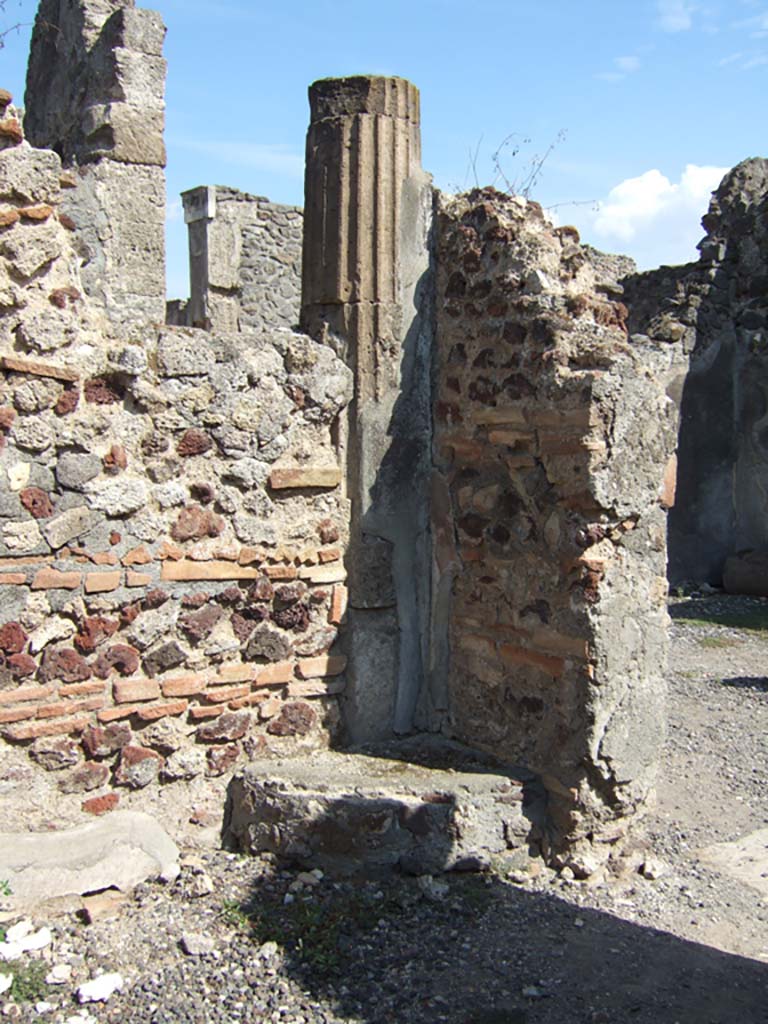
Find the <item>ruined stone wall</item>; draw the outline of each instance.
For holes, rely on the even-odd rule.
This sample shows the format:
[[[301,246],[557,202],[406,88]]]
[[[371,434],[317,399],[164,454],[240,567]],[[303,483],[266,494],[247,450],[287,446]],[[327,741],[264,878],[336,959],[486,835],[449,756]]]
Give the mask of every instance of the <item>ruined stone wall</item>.
[[[11,110],[0,129],[0,344],[0,734],[49,766],[69,769],[61,786],[109,797],[109,788],[228,771],[248,750],[287,750],[327,743],[339,728],[337,696],[344,688],[344,659],[331,652],[345,608],[343,553],[348,519],[331,427],[349,401],[351,374],[329,348],[288,330],[230,335],[185,329],[145,330],[139,345],[116,336],[105,312],[85,294],[79,270],[77,233],[60,205],[73,180],[56,154],[29,147]]]
[[[33,146],[52,149],[61,157],[64,167],[75,171],[72,186],[62,199],[62,210],[78,228],[78,254],[83,261],[82,276],[84,291],[105,309],[115,331],[127,336],[149,324],[165,322],[165,198],[164,95],[166,66],[162,53],[165,29],[158,13],[135,8],[133,0],[41,0],[34,28],[27,76],[25,130]]]
[[[673,348],[679,369],[672,394],[681,406],[676,503],[669,522],[669,569],[671,581],[691,580],[722,584],[725,558],[740,551],[768,549],[768,437],[765,432],[768,410],[768,226],[768,160],[751,158],[734,168],[721,183],[703,220],[707,235],[700,244],[700,261],[680,268],[665,268],[626,279],[632,329]]]
[[[627,343],[626,312],[611,281],[602,285],[573,228],[552,229],[536,205],[487,190],[441,202],[437,226],[437,352],[433,496],[435,631],[448,627],[448,727],[455,737],[540,773],[549,792],[554,848],[568,841],[575,867],[585,871],[592,853],[579,841],[611,834],[610,822],[637,808],[649,792],[663,734],[663,668],[666,648],[664,468],[675,445],[677,409],[664,393],[671,370],[668,347]]]
[[[186,314],[188,324],[214,330],[265,329],[298,325],[300,312],[302,231],[303,219],[301,208],[270,203],[267,199],[220,186],[205,186],[185,192],[182,196],[189,235],[191,297]]]

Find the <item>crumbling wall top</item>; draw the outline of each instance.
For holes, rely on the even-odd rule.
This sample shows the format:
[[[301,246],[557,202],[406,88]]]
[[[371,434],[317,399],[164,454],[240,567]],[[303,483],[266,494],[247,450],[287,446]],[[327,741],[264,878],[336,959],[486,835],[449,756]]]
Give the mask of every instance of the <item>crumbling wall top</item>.
[[[159,13],[136,8],[133,0],[77,0],[72,4],[59,0],[42,0],[33,30],[25,98],[27,109],[25,131],[32,145],[56,149],[65,164],[90,162],[106,155],[121,162],[164,166],[165,158],[163,140],[165,62],[162,57],[165,28]]]
[[[416,124],[420,123],[419,91],[413,84],[403,78],[379,76],[353,76],[344,78],[330,78],[317,81],[308,89],[312,121],[362,114],[383,115],[410,121]]]

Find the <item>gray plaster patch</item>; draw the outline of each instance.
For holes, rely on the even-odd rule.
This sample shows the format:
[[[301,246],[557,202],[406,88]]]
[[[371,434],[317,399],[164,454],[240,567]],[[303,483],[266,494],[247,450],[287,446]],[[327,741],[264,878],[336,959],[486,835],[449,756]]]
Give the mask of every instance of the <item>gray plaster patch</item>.
[[[172,881],[178,874],[178,848],[156,820],[146,813],[124,811],[69,831],[39,834],[0,833],[0,877],[8,881],[15,910],[58,897],[83,894],[113,887],[124,891],[147,879],[160,877]]]

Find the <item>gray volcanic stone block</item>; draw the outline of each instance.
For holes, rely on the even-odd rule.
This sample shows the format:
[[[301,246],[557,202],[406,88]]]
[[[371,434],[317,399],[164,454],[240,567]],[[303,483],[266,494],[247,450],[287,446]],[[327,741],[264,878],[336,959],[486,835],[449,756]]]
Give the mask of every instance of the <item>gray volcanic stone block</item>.
[[[495,856],[528,849],[540,836],[539,824],[543,805],[542,792],[529,774],[523,779],[473,759],[471,752],[454,745],[431,745],[429,759],[445,767],[430,767],[384,756],[378,757],[324,751],[277,762],[254,763],[234,777],[230,786],[225,831],[226,841],[236,849],[252,853],[268,851],[308,866],[345,874],[400,868],[416,875],[483,867]],[[451,768],[460,753],[459,768]],[[397,756],[395,744],[389,752]]]

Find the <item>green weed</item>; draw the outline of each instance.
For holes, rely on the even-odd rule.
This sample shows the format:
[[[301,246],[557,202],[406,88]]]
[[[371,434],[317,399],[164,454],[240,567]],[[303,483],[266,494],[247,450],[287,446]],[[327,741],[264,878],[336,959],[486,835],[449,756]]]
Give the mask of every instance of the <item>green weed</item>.
[[[13,980],[8,993],[13,1000],[18,1003],[30,1003],[44,1000],[47,992],[47,987],[45,980],[48,970],[46,962],[42,960],[29,960],[27,961],[12,961],[3,965],[3,972],[11,974]]]
[[[715,649],[729,648],[738,645],[738,641],[726,637],[712,636],[698,638],[699,645],[706,648]]]
[[[751,632],[768,632],[768,605],[749,609],[725,611],[713,611],[708,614],[702,614],[701,606],[698,606],[695,612],[686,613],[684,604],[675,607],[674,618],[682,620],[692,626],[704,626],[719,625]]]

